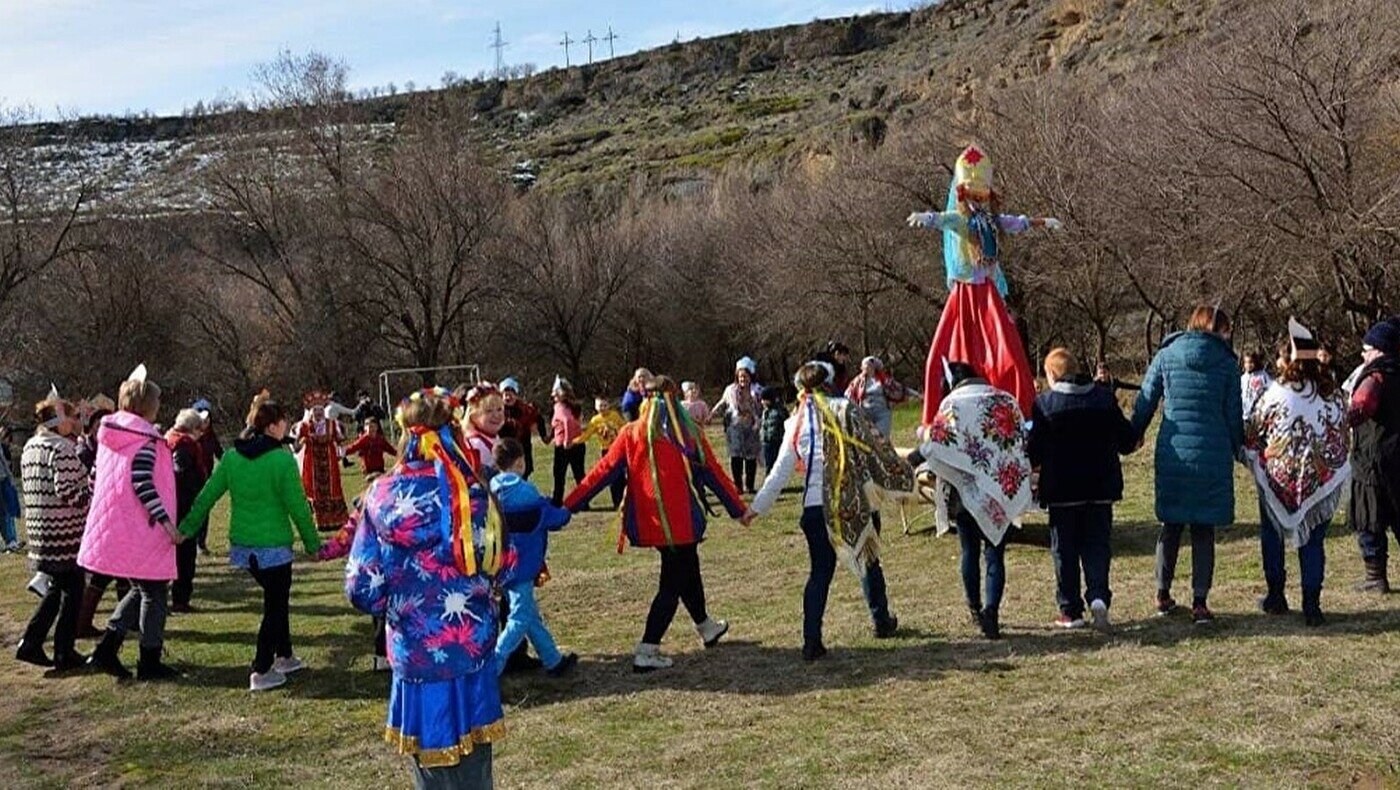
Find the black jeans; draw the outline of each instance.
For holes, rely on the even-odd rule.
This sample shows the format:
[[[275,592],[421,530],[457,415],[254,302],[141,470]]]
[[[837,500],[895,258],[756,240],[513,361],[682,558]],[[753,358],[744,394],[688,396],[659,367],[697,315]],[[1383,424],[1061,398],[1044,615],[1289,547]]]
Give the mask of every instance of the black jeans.
[[[132,589],[121,599],[108,621],[107,628],[124,634],[139,627],[141,646],[145,648],[161,648],[163,644],[163,635],[168,613],[168,581],[132,581]]]
[[[1192,577],[1193,605],[1205,605],[1213,582],[1215,546],[1215,528],[1208,525],[1189,525],[1192,547]],[[1162,524],[1159,534],[1156,553],[1156,578],[1159,594],[1169,595],[1175,573],[1182,534],[1187,525],[1179,524]]]
[[[178,545],[176,554],[177,564],[177,578],[172,585],[171,590],[172,602],[177,605],[189,605],[191,601],[194,581],[200,544],[194,539],[186,539]]]
[[[1077,619],[1084,615],[1086,601],[1102,600],[1106,605],[1112,604],[1109,577],[1111,560],[1110,531],[1113,517],[1111,504],[1083,504],[1071,506],[1052,506],[1048,509],[1051,540],[1050,550],[1057,582],[1057,600],[1061,614]],[[1081,591],[1081,566],[1084,585]]]
[[[561,506],[565,495],[566,473],[571,470],[576,484],[582,481],[584,475],[586,452],[586,447],[580,444],[568,447],[562,447],[556,446],[554,450],[553,473],[554,486],[553,495],[553,501],[556,506]]]
[[[642,641],[647,644],[659,644],[669,628],[679,604],[683,602],[693,621],[697,625],[706,621],[708,617],[698,554],[698,544],[684,546],[662,547],[657,549],[661,559],[658,589],[650,608]]]
[[[781,449],[781,440],[773,441],[764,442],[762,448],[764,463],[764,467],[767,472],[771,472],[776,464],[776,461]]]
[[[822,644],[823,619],[829,596],[829,589],[835,573],[837,558],[827,527],[825,512],[823,506],[806,506],[802,512],[800,525],[809,549],[810,569],[803,596],[803,636],[805,645],[813,646]],[[890,621],[886,584],[881,565],[877,561],[868,567],[862,581],[862,589],[874,624],[879,627]],[[873,513],[877,532],[879,528],[879,513]]]
[[[748,459],[737,457],[731,457],[730,461],[731,467],[731,476],[736,487],[742,491],[754,492],[755,488],[757,466],[757,459]]]
[[[83,593],[85,574],[81,569],[75,568],[67,571],[50,572],[51,581],[47,594],[42,598],[24,632],[23,639],[27,645],[42,646],[51,628],[54,628],[54,660],[61,660],[73,654],[75,642],[79,609]]]
[[[293,653],[290,634],[289,617],[290,592],[292,577],[292,563],[264,569],[258,568],[256,558],[250,558],[250,573],[263,590],[263,615],[257,638],[255,657],[251,668],[254,673],[266,673],[278,657],[291,657]]]

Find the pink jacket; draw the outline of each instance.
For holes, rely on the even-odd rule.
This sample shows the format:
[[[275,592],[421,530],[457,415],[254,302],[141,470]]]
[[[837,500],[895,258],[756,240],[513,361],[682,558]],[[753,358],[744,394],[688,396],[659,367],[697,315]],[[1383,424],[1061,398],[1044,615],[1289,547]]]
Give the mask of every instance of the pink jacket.
[[[553,432],[553,444],[557,447],[570,447],[582,432],[582,427],[579,419],[570,407],[560,402],[555,402],[551,424]]]
[[[103,419],[99,430],[95,474],[95,489],[78,558],[79,565],[90,571],[116,577],[150,581],[168,581],[177,578],[174,527],[177,505],[172,455],[165,441],[153,426],[137,415],[127,412],[119,412]],[[145,505],[138,496],[133,476],[133,466],[138,453],[150,446],[155,454],[152,483],[159,500]],[[155,523],[152,508],[169,516],[165,523]]]

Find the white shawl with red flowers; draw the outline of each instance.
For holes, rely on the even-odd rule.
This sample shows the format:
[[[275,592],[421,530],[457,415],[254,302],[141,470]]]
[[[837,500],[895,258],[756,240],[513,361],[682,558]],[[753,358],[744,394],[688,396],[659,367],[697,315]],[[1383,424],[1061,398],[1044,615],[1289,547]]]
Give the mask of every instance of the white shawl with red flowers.
[[[1008,528],[1033,507],[1030,483],[1031,469],[1026,450],[1026,432],[1018,403],[1011,395],[986,384],[966,384],[955,389],[943,400],[933,421],[926,430],[921,452],[938,481],[936,501],[936,522],[940,535],[951,528],[947,495],[955,488],[964,508],[972,514],[988,540],[1000,545]]]
[[[1350,476],[1347,404],[1340,390],[1324,400],[1314,386],[1274,382],[1259,398],[1245,426],[1245,450],[1250,468],[1271,521],[1294,548],[1307,544],[1314,527],[1330,519],[1335,514],[1346,482]]]

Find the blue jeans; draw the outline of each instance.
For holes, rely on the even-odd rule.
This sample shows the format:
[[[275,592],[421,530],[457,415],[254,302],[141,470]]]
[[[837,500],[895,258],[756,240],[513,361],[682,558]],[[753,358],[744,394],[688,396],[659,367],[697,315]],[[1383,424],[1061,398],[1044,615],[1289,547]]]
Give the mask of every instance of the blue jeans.
[[[1111,560],[1110,533],[1113,515],[1111,504],[1085,504],[1065,507],[1050,506],[1049,510],[1050,550],[1057,581],[1057,600],[1061,613],[1072,618],[1083,617],[1086,601],[1102,600],[1106,604],[1111,604],[1111,592],[1109,588],[1109,575]],[[1081,566],[1085,585],[1081,591]]]
[[[550,632],[542,621],[535,598],[534,578],[517,581],[505,590],[509,602],[510,612],[508,620],[498,639],[495,655],[498,674],[504,671],[507,660],[523,641],[528,639],[546,669],[557,666],[562,657]]]
[[[1260,535],[1262,564],[1269,595],[1281,595],[1286,584],[1285,545],[1284,538],[1272,521],[1265,505],[1260,503]],[[1330,521],[1314,527],[1307,543],[1297,549],[1298,553],[1301,579],[1301,588],[1305,591],[1313,591],[1322,589],[1325,572],[1325,541]]]
[[[1374,533],[1363,528],[1356,532],[1358,545],[1363,561],[1378,562],[1383,568],[1388,561],[1388,537],[1385,529],[1382,528]],[[1400,522],[1390,527],[1398,542],[1400,540]]]
[[[1005,584],[1005,535],[1000,545],[993,545],[984,535],[975,518],[967,510],[961,510],[957,517],[957,530],[961,546],[961,572],[967,603],[970,609],[977,611],[988,610],[997,611],[1003,596]],[[985,591],[978,591],[982,585],[981,562],[985,562]],[[982,556],[979,562],[979,548]]]
[[[16,542],[18,538],[17,533],[15,519],[18,514],[18,497],[11,479],[0,480],[0,542],[7,544]],[[4,459],[0,458],[0,463],[4,463]],[[15,512],[10,509],[13,505]]]
[[[803,597],[803,635],[805,645],[822,644],[822,623],[837,562],[837,556],[828,533],[824,508],[820,506],[804,507],[800,524],[809,548],[810,570]],[[886,584],[879,561],[868,567],[862,582],[862,589],[875,626],[882,626],[890,620]],[[879,530],[878,514],[874,514],[877,519],[874,523]]]

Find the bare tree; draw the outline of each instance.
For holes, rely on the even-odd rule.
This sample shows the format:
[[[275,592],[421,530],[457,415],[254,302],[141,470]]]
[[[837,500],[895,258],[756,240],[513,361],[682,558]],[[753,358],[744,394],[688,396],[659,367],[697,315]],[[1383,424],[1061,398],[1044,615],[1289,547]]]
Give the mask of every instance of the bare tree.
[[[16,290],[41,273],[81,252],[79,229],[90,221],[88,212],[98,193],[99,175],[88,168],[68,163],[81,162],[78,141],[70,136],[41,140],[35,125],[37,118],[30,109],[0,106],[0,306],[4,306]],[[76,170],[73,174],[58,172],[66,167]]]

